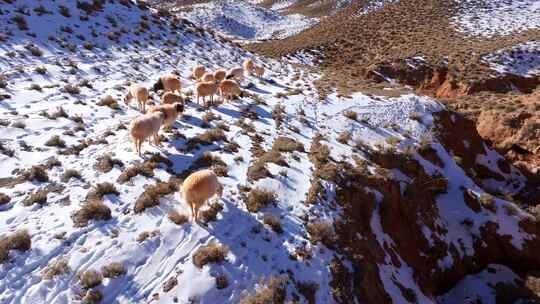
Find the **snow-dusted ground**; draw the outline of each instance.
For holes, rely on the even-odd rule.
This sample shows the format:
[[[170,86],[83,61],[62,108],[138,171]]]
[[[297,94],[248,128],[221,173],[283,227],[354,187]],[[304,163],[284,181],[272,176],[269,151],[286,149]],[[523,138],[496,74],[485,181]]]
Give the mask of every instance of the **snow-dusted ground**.
[[[205,28],[211,28],[232,38],[242,40],[250,40],[281,39],[295,34],[319,22],[315,19],[306,17],[298,14],[283,15],[276,11],[271,9],[267,9],[259,5],[245,1],[225,0],[191,5],[188,10],[182,9],[178,11],[178,15],[191,21],[198,26]]]
[[[495,72],[502,74],[513,74],[528,77],[540,75],[540,41],[529,41],[529,42],[517,45],[509,49],[500,50],[492,54],[487,55],[482,58],[482,61],[490,66]]]
[[[239,152],[225,152],[223,142],[188,150],[185,141],[206,131],[201,122],[205,111],[193,103],[188,103],[184,118],[177,121],[173,129],[186,138],[163,132],[168,140],[160,147],[144,143],[143,150],[162,155],[173,162],[172,171],[163,166],[154,170],[154,178],[139,176],[124,184],[115,182],[123,170],[142,161],[134,151],[126,129],[118,128],[140,114],[133,104],[127,107],[121,101],[129,81],[136,81],[150,87],[160,74],[174,70],[181,75],[185,93],[193,89],[193,82],[189,80],[190,68],[199,62],[211,69],[236,66],[253,55],[208,34],[200,34],[181,24],[175,30],[164,18],[156,18],[134,6],[126,7],[116,2],[106,4],[105,10],[81,22],[82,13],[71,0],[57,1],[47,6],[51,13],[39,16],[33,11],[41,2],[20,0],[15,4],[2,3],[0,21],[10,33],[0,47],[0,68],[7,85],[0,93],[10,97],[0,101],[0,117],[9,124],[0,126],[0,143],[15,152],[13,156],[0,154],[0,178],[12,177],[15,169],[24,169],[55,157],[63,164],[48,171],[50,181],[67,186],[59,193],[50,193],[44,205],[23,206],[22,202],[29,193],[46,187],[51,183],[26,182],[0,190],[11,197],[11,202],[0,207],[0,235],[27,228],[32,238],[32,249],[26,252],[10,252],[9,261],[0,265],[0,303],[76,303],[80,289],[76,274],[115,262],[123,263],[128,274],[115,279],[105,279],[98,288],[104,295],[103,303],[171,303],[175,297],[182,304],[196,299],[201,303],[237,303],[245,290],[251,291],[261,277],[290,272],[297,282],[317,283],[316,303],[332,303],[329,262],[335,253],[322,245],[311,244],[304,228],[303,216],[331,221],[341,214],[330,202],[311,205],[304,204],[311,180],[313,167],[306,152],[283,153],[289,167],[267,164],[274,177],[251,182],[246,179],[247,169],[254,160],[251,150],[253,139],[234,123],[248,110],[255,112],[259,118],[245,118],[262,138],[262,148],[269,150],[277,136],[288,136],[302,143],[308,150],[315,133],[322,133],[332,150],[332,159],[352,161],[353,148],[335,140],[342,131],[350,131],[352,138],[372,147],[386,146],[388,137],[398,137],[402,141],[395,147],[400,151],[430,135],[433,121],[431,114],[444,108],[430,98],[411,95],[389,98],[356,94],[349,100],[333,94],[321,103],[312,82],[319,77],[289,63],[259,58],[256,63],[267,66],[266,81],[248,77],[244,83],[253,83],[245,90],[265,103],[258,103],[250,96],[206,110],[221,117],[228,139],[239,144]],[[148,185],[183,173],[206,150],[219,157],[227,164],[229,177],[219,178],[226,188],[221,202],[224,206],[216,221],[204,226],[188,223],[178,226],[167,219],[168,211],[175,210],[188,215],[188,210],[177,194],[161,197],[160,204],[139,214],[132,213],[134,203]],[[441,195],[438,201],[442,220],[451,230],[444,240],[470,253],[473,233],[487,220],[500,221],[500,234],[511,236],[517,248],[528,237],[516,224],[523,214],[507,215],[501,209],[495,214],[469,212],[462,200],[459,187],[464,186],[479,195],[484,192],[471,181],[442,146],[434,141],[434,146],[446,165],[442,173],[450,179],[448,194]],[[106,195],[103,202],[113,211],[110,221],[93,221],[85,228],[74,227],[70,214],[80,209],[91,186],[102,182],[113,182],[120,195]],[[423,302],[430,302],[413,280],[412,269],[404,263],[398,269],[389,262],[379,266],[382,280],[395,302],[406,301],[394,280],[414,291]],[[248,212],[238,189],[242,185],[269,189],[277,193],[278,203],[255,213]],[[209,264],[200,269],[193,265],[192,256],[202,245],[215,242],[229,246],[227,261],[222,264]],[[69,148],[83,140],[104,138],[106,142],[90,145],[77,156],[60,154],[64,150],[43,144],[54,135],[60,135]],[[71,271],[51,280],[42,279],[42,271],[50,262],[66,258]],[[124,167],[116,166],[109,173],[100,173],[93,168],[97,158],[109,153],[124,163]],[[391,243],[383,229],[376,211],[370,223],[379,243]],[[284,233],[276,234],[261,222],[266,213],[280,218]],[[83,121],[82,129],[71,119],[60,117],[52,119],[43,115],[58,112],[59,106],[71,117],[80,115]],[[284,126],[278,127],[270,112],[278,103],[285,108]],[[119,110],[95,104],[108,93],[121,102]],[[23,12],[29,31],[20,31],[11,20],[17,9]],[[306,248],[314,255],[308,262],[289,258],[297,248]],[[82,179],[62,182],[60,177],[68,168],[81,172]],[[231,284],[226,289],[217,289],[215,278],[223,274]],[[31,42],[44,52],[42,57],[34,57],[25,47]],[[179,284],[166,293],[162,284],[172,277],[177,278]],[[68,84],[79,85],[80,93],[70,94],[61,91]],[[357,112],[362,121],[347,120],[343,114],[351,110]],[[141,232],[159,231],[144,242],[136,241]],[[434,166],[416,156],[431,175],[438,171]],[[66,5],[72,17],[60,16],[57,5]],[[459,223],[470,216],[474,225],[466,231]],[[500,156],[493,152],[483,161],[490,166]],[[122,33],[115,43],[104,35],[113,31]],[[288,299],[296,291],[293,283],[287,285]],[[91,51],[81,46],[86,42],[96,45]],[[447,268],[453,263],[450,258],[440,262]],[[148,31],[137,30],[141,22],[147,24]],[[287,94],[294,88],[301,88],[299,95]],[[413,113],[422,116],[421,122],[410,118]],[[44,67],[47,73],[39,74],[36,67]],[[14,127],[14,122],[23,122],[24,128]],[[496,199],[497,206],[511,203]],[[297,119],[302,111],[306,122]],[[308,62],[309,58],[300,58],[297,62]],[[325,184],[331,194],[332,185]],[[522,185],[522,176],[515,179]],[[66,32],[67,25],[74,33]]]
[[[455,0],[460,7],[459,13],[452,18],[456,29],[469,35],[490,37],[501,35],[508,35],[530,29],[540,28],[540,1],[534,0]]]

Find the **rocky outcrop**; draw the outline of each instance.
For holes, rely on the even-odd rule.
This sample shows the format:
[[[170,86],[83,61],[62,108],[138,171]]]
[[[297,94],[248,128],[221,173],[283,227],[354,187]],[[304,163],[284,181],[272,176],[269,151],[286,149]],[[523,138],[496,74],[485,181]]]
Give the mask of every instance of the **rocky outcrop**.
[[[471,176],[474,168],[479,171],[477,161],[480,155],[488,155],[487,147],[475,130],[474,123],[452,112],[440,112],[435,116],[438,136],[429,155],[430,161],[419,155],[413,157],[393,152],[365,151],[370,161],[382,167],[376,172],[401,172],[408,181],[383,174],[372,174],[369,170],[344,163],[339,164],[342,173],[336,181],[337,187],[336,201],[343,209],[343,218],[336,225],[338,249],[351,264],[352,272],[336,267],[341,282],[349,280],[354,288],[340,293],[346,295],[352,293],[358,302],[373,303],[417,303],[427,299],[434,301],[436,297],[447,292],[464,277],[484,270],[492,263],[505,265],[523,277],[529,270],[540,269],[540,228],[536,221],[511,203],[483,193],[482,179],[495,176],[509,182],[512,177],[504,172],[515,172],[515,168],[501,158],[490,168],[485,164],[484,176]],[[462,171],[456,171],[457,162],[450,155],[460,157]],[[350,296],[336,301],[343,303],[351,303]],[[426,166],[436,169],[429,175]],[[447,179],[447,174],[453,174],[452,179]],[[467,182],[467,176],[476,182]]]

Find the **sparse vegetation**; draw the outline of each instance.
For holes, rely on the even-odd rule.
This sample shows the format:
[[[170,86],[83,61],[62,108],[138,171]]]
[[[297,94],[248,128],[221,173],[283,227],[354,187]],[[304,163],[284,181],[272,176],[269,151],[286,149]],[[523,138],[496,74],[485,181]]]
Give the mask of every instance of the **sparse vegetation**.
[[[4,205],[10,202],[11,200],[11,199],[7,194],[3,193],[0,192],[0,206]]]
[[[111,194],[118,195],[120,194],[114,185],[114,184],[107,182],[102,182],[104,183],[99,183],[97,184],[88,192],[87,197],[88,200],[100,200],[104,197],[103,196]]]
[[[31,181],[35,180],[39,182],[48,182],[49,178],[45,167],[41,165],[35,165],[37,166],[32,166],[31,168],[24,170],[21,172],[21,176],[23,180],[31,182]]]
[[[0,263],[7,261],[9,257],[9,251],[12,250],[27,251],[31,249],[31,240],[30,236],[26,230],[20,230],[8,236],[2,236],[0,239]]]
[[[102,267],[101,272],[105,278],[115,278],[119,277],[123,275],[127,272],[123,264],[117,262],[114,262]]]
[[[160,197],[171,194],[178,190],[179,183],[174,179],[172,179],[168,182],[157,182],[156,184],[148,186],[135,203],[134,210],[135,213],[140,213],[149,208],[159,205],[159,201]]]
[[[303,144],[291,138],[282,136],[278,136],[274,141],[272,149],[282,152],[294,152],[292,151],[304,152],[304,148]]]
[[[99,106],[106,106],[112,109],[116,110],[120,108],[120,107],[117,101],[110,95],[106,95],[96,104]]]
[[[27,195],[27,197],[23,200],[23,204],[26,206],[30,206],[36,204],[44,205],[47,201],[48,191],[44,190],[38,190],[36,191],[31,193]]]
[[[67,183],[72,178],[81,179],[81,175],[80,172],[74,169],[66,169],[61,178],[61,181]]]
[[[275,216],[267,214],[267,215],[264,216],[263,220],[264,224],[268,225],[273,231],[280,234],[281,233],[283,233],[283,228],[282,228],[280,220]]]
[[[81,273],[79,273],[79,282],[82,288],[86,289],[90,289],[95,287],[101,284],[103,279],[103,277],[101,273],[95,270],[88,270]]]
[[[66,145],[64,140],[59,137],[61,136],[57,135],[53,135],[52,137],[48,139],[45,143],[45,146],[55,147],[64,148]]]
[[[307,223],[306,228],[310,236],[310,241],[313,243],[321,242],[327,246],[331,246],[333,242],[334,237],[334,233],[332,225],[328,222],[324,221],[316,221]]]
[[[482,206],[488,210],[492,212],[496,212],[497,210],[497,206],[496,206],[494,197],[490,194],[486,193],[482,193],[479,199]]]
[[[118,159],[114,158],[110,154],[106,154],[102,156],[97,158],[97,162],[94,166],[94,168],[100,172],[105,173],[107,173],[111,171],[114,167],[116,165],[120,167],[123,167],[124,165],[122,161]]]
[[[67,258],[61,257],[51,262],[47,265],[47,266],[42,272],[42,277],[46,280],[50,280],[56,277],[70,272],[71,270],[67,262]]]
[[[219,275],[215,277],[216,281],[216,288],[220,290],[223,289],[227,288],[229,285],[229,283],[227,277],[224,275]]]
[[[263,208],[275,202],[277,197],[275,193],[271,191],[263,189],[251,189],[248,195],[246,202],[246,206],[249,212],[257,212]]]
[[[174,223],[178,225],[181,225],[187,222],[188,222],[188,216],[181,214],[177,211],[172,211],[168,213],[168,219]]]
[[[199,247],[199,248],[193,255],[193,264],[199,268],[201,268],[205,265],[209,263],[220,263],[224,262],[229,251],[229,247],[215,243],[211,243],[204,246]]]
[[[84,204],[81,209],[73,213],[71,217],[76,227],[82,227],[87,226],[90,220],[109,220],[112,218],[111,214],[111,210],[102,202],[98,200],[93,200],[85,203]]]
[[[271,277],[267,279],[262,278],[260,282],[254,293],[248,294],[240,300],[240,304],[260,304],[262,303],[281,304],[285,303],[286,295],[286,284],[287,280],[283,277]]]

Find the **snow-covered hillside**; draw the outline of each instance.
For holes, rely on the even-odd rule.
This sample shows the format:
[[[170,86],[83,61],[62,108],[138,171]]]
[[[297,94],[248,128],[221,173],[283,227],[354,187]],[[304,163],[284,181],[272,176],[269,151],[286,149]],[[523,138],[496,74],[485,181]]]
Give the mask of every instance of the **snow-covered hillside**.
[[[297,14],[282,15],[277,10],[267,9],[254,3],[250,3],[246,1],[225,0],[191,5],[189,8],[179,8],[178,15],[191,21],[200,27],[213,29],[234,39],[245,40],[281,39],[295,34],[317,23],[316,19],[307,17]]]
[[[422,217],[418,224],[428,250],[452,247],[435,261],[445,272],[465,259],[475,259],[485,226],[497,221],[493,234],[507,242],[509,251],[525,249],[536,238],[521,226],[530,217],[509,201],[493,198],[473,212],[463,198],[463,188],[475,199],[487,196],[486,190],[512,194],[525,187],[524,177],[513,167],[503,170],[498,166],[505,161],[492,149],[471,157],[503,179],[471,178],[456,156],[435,136],[436,118],[445,108],[432,98],[408,95],[393,98],[356,94],[348,98],[332,94],[322,101],[312,83],[320,76],[289,62],[259,58],[254,60],[268,69],[262,80],[249,75],[242,83],[245,97],[207,109],[195,104],[190,69],[199,63],[211,70],[239,66],[244,59],[257,57],[226,40],[200,30],[183,21],[169,19],[130,1],[89,2],[20,0],[13,3],[1,3],[2,44],[0,52],[0,194],[0,303],[247,303],[250,294],[264,297],[265,278],[274,278],[274,292],[279,298],[306,303],[334,303],[338,295],[334,260],[344,263],[346,272],[358,270],[342,247],[325,242],[333,235],[334,224],[346,217],[336,192],[338,185],[326,176],[333,173],[331,165],[366,165],[365,174],[400,184],[403,189],[417,180],[396,168],[386,169],[369,157],[372,152],[407,155],[433,180],[447,178],[445,193],[433,198],[433,223]],[[134,117],[141,115],[134,103],[127,105],[122,101],[129,83],[137,82],[149,87],[165,72],[177,73],[182,78],[184,97],[191,97],[184,114],[170,130],[162,130],[163,146],[144,144],[144,157],[137,157],[126,128]],[[406,255],[399,251],[401,244],[387,229],[386,196],[391,194],[371,187],[364,188],[375,196],[374,208],[365,226],[369,231],[352,241],[359,243],[372,239],[373,250],[382,252],[381,260],[369,260],[389,297],[396,303],[411,303],[411,292],[418,303],[434,303],[437,296],[425,291]],[[189,213],[176,188],[187,174],[202,167],[213,167],[225,189],[222,198],[205,207],[204,224],[181,221]],[[494,266],[495,275],[477,275],[471,280],[491,282],[498,272],[506,279],[516,275],[506,267]],[[223,246],[223,261],[214,251],[201,265],[199,257],[209,245]],[[418,148],[433,147],[431,160],[420,155]],[[251,205],[259,197],[267,197],[257,209]],[[322,188],[313,194],[314,181],[319,181]],[[154,91],[152,104],[158,103],[160,97]],[[324,144],[330,150],[318,149],[315,142]],[[427,256],[417,248],[416,256]],[[26,229],[30,246],[24,241]]]
[[[490,37],[501,35],[508,35],[531,29],[536,29],[540,28],[540,2],[535,0],[513,0],[509,1],[493,0],[455,0],[458,4],[460,9],[459,13],[453,18],[453,22],[457,30],[470,35]]]

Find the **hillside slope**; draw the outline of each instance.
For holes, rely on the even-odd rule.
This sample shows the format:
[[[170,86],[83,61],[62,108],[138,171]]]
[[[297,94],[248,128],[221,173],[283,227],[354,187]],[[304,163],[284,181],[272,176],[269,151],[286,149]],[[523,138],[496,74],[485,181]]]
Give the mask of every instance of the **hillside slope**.
[[[333,93],[320,97],[313,83],[323,77],[297,64],[261,57],[255,61],[268,69],[262,80],[249,75],[242,83],[245,96],[207,109],[195,103],[190,70],[197,63],[210,69],[234,67],[253,55],[225,39],[131,1],[29,1],[1,2],[2,39],[0,109],[0,303],[254,303],[272,298],[275,303],[294,301],[305,303],[434,303],[469,297],[489,302],[501,292],[516,299],[539,300],[524,283],[530,271],[540,270],[538,219],[510,200],[528,190],[526,177],[480,138],[467,118],[449,111],[435,99],[409,94],[393,98],[357,93],[346,99]],[[144,156],[137,157],[127,129],[132,118],[141,115],[134,103],[127,105],[122,101],[129,83],[138,82],[150,88],[161,73],[173,72],[181,77],[187,109],[170,130],[161,130],[162,147],[144,143]],[[224,187],[223,196],[204,208],[202,223],[184,222],[189,210],[177,192],[182,180],[193,171],[206,167],[214,169]],[[159,92],[152,92],[152,104],[159,103]],[[481,287],[464,294],[463,286]]]

